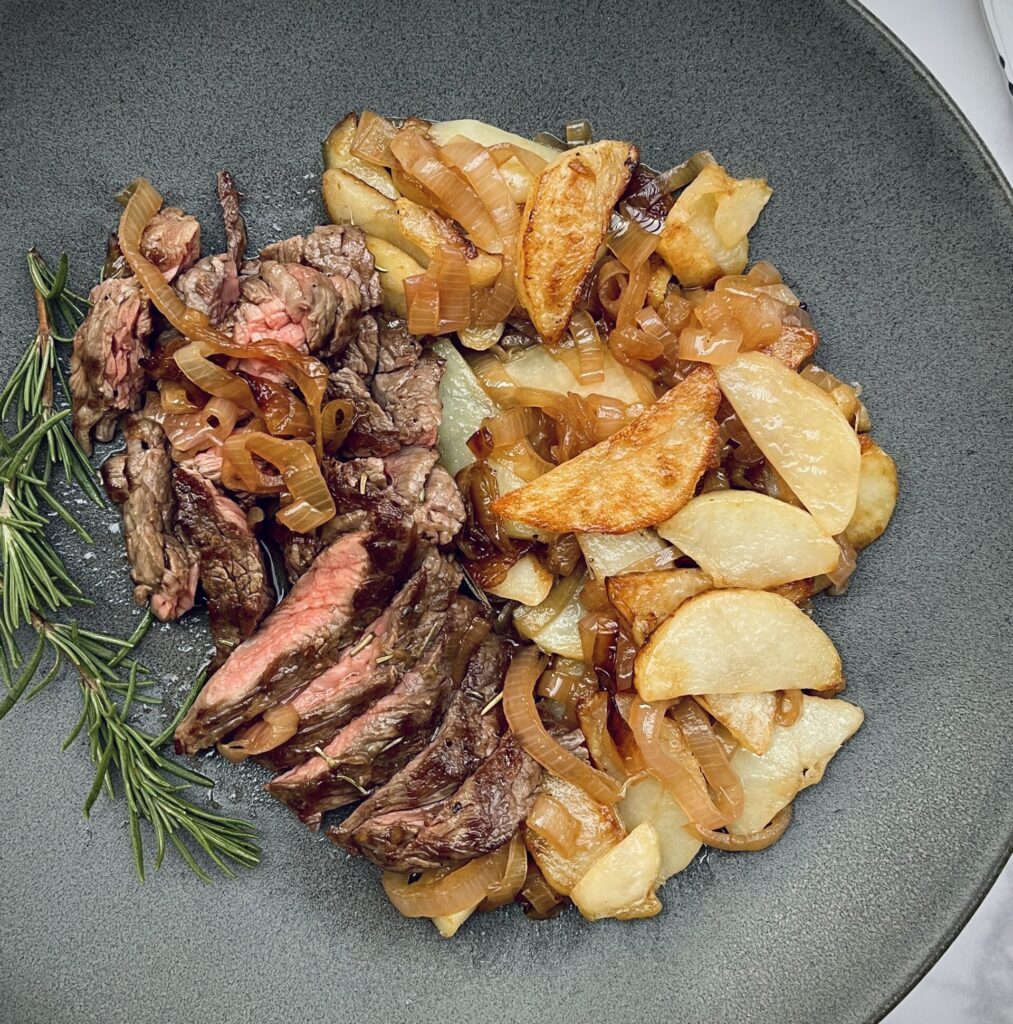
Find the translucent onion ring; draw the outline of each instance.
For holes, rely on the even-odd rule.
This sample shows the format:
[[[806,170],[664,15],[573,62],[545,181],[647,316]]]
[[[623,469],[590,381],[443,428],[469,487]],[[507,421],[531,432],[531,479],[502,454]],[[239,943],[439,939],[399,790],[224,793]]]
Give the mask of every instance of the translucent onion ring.
[[[543,792],[538,795],[526,820],[526,827],[544,840],[563,857],[570,857],[575,853],[580,831],[580,825],[561,802],[549,794]]]
[[[592,767],[556,742],[545,728],[538,713],[533,694],[535,684],[544,666],[536,646],[526,646],[515,655],[506,676],[503,691],[503,708],[509,727],[527,753],[551,773],[584,789],[592,799],[607,805],[614,805],[620,796],[619,786],[608,776]]]
[[[733,834],[715,831],[691,822],[684,827],[704,844],[719,849],[729,851],[761,851],[770,847],[782,837],[792,819],[792,806],[790,803],[780,811],[766,827],[755,832],[744,834]]]
[[[714,733],[708,715],[694,699],[688,698],[678,702],[672,709],[672,716],[682,732],[714,796],[715,805],[728,821],[737,820],[743,812],[744,795],[741,783],[731,766],[723,748]]]
[[[514,835],[508,846],[505,865],[502,877],[488,889],[488,893],[479,906],[480,911],[491,911],[515,901],[527,877],[527,851],[520,831]]]

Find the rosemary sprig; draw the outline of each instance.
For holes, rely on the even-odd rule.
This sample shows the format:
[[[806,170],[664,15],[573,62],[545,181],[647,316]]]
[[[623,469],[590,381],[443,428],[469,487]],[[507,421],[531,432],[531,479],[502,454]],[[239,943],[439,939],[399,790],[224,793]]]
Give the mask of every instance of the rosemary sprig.
[[[35,294],[38,329],[0,395],[0,421],[13,423],[11,430],[0,429],[0,667],[8,691],[0,696],[0,720],[22,699],[29,700],[52,683],[66,664],[76,671],[82,705],[81,715],[63,749],[84,735],[96,772],[83,809],[87,817],[101,794],[124,796],[137,876],[146,877],[142,821],[150,827],[154,843],[153,867],[159,868],[170,845],[202,881],[211,877],[196,857],[202,853],[230,878],[236,866],[253,867],[260,857],[252,825],[199,805],[182,794],[192,787],[211,788],[212,781],[159,753],[203,686],[204,676],[197,680],[173,721],[156,736],[133,725],[128,718],[135,706],[161,703],[150,691],[154,682],[134,653],[154,621],[149,611],[126,640],[52,618],[73,606],[91,604],[45,533],[54,513],[87,544],[93,541],[78,520],[51,492],[53,470],[62,469],[65,481],[102,506],[94,470],[71,432],[67,387],[55,343],[70,341],[86,312],[88,301],[69,290],[67,256],[63,256],[54,272],[34,249],[28,253],[28,267]],[[24,657],[17,641],[26,626],[35,631],[37,639],[30,655]]]

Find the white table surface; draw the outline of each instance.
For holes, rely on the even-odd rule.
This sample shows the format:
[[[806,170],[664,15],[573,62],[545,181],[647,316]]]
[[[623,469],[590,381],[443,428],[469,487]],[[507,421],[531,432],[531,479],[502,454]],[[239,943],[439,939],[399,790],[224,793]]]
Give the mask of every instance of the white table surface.
[[[913,51],[946,89],[991,150],[1008,179],[1013,180],[1013,101],[997,63],[977,0],[864,0],[866,6]],[[1013,1024],[1013,869],[1009,865],[971,921],[929,974],[887,1018],[885,1024]]]

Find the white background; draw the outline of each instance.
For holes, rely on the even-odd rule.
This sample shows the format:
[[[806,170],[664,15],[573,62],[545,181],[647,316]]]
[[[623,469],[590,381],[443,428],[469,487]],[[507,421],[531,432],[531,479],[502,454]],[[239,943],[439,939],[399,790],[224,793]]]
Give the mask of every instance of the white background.
[[[864,0],[866,6],[885,23],[926,65],[970,120],[1008,177],[1013,181],[1013,100],[997,62],[977,0]],[[1009,866],[964,931],[916,989],[886,1018],[886,1024],[1011,1024],[1013,1013],[1013,869]]]

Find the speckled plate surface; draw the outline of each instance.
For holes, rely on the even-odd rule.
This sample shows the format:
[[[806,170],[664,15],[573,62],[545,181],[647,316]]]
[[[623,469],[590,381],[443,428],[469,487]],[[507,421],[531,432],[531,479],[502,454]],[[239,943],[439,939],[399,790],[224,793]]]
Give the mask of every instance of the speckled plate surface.
[[[141,887],[133,878],[121,804],[101,802],[88,823],[79,814],[89,775],[84,749],[58,750],[79,706],[69,679],[0,724],[0,1019],[6,1024],[328,1021],[574,1022],[605,1019],[851,1024],[876,1020],[909,987],[965,921],[1008,853],[1011,821],[1010,551],[1013,211],[1010,194],[970,131],[921,68],[856,7],[844,3],[687,1],[664,6],[570,3],[216,4],[6,3],[0,18],[0,238],[0,357],[7,368],[31,329],[29,295],[19,253],[34,241],[49,255],[67,247],[80,285],[96,272],[116,209],[110,196],[139,172],[200,217],[217,245],[212,173],[228,165],[246,194],[252,237],[260,244],[318,222],[318,140],[338,117],[354,106],[440,117],[475,116],[527,133],[587,115],[600,135],[634,138],[655,167],[709,147],[737,173],[769,176],[777,189],[753,241],[753,256],[773,259],[809,305],[823,336],[822,362],[845,379],[863,381],[878,438],[900,463],[903,493],[890,533],[865,556],[851,593],[816,610],[845,657],[850,697],[865,709],[868,721],[818,786],[802,795],[788,837],[764,855],[706,855],[663,889],[664,913],[651,922],[585,926],[574,913],[534,926],[516,912],[477,917],[447,943],[427,923],[403,921],[385,901],[372,866],[351,861],[259,793],[260,774],[208,762],[222,806],[255,816],[266,850],[263,866],[238,880],[202,887],[175,861]],[[67,555],[99,600],[95,620],[126,631],[135,618],[113,512],[92,520],[103,538],[93,554],[66,542]],[[154,635],[149,654],[176,700],[208,648],[200,620]]]

